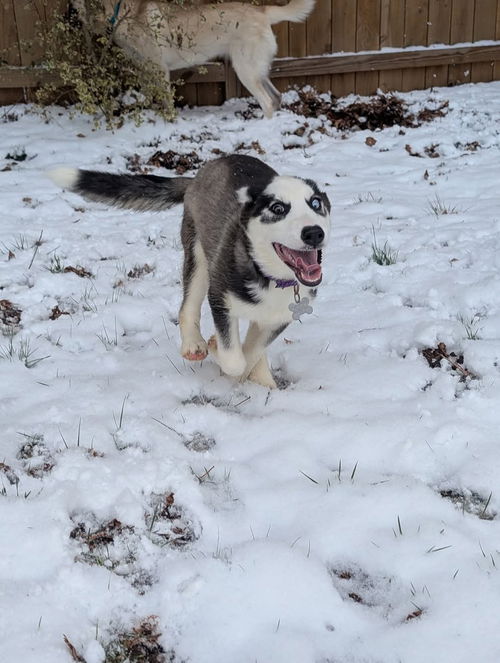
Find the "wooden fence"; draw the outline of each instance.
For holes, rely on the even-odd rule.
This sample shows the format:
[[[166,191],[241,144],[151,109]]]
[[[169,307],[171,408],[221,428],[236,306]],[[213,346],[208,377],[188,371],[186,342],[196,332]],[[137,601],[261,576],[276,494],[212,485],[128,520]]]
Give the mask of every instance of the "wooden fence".
[[[316,7],[305,24],[282,23],[275,26],[279,47],[272,71],[273,82],[283,91],[291,85],[311,84],[323,91],[330,90],[338,96],[350,93],[369,94],[379,89],[403,91],[470,82],[500,80],[500,0],[316,0]],[[9,66],[0,68],[0,103],[10,103],[26,98],[26,91],[37,85],[44,76],[43,71],[30,68],[43,56],[34,40],[37,21],[47,22],[53,10],[64,11],[66,0],[13,0],[0,0],[0,58]],[[181,93],[187,103],[200,105],[221,103],[227,98],[245,93],[230,67],[224,64],[212,64],[205,75],[194,72],[183,87]],[[499,41],[499,44],[480,43],[486,41]]]

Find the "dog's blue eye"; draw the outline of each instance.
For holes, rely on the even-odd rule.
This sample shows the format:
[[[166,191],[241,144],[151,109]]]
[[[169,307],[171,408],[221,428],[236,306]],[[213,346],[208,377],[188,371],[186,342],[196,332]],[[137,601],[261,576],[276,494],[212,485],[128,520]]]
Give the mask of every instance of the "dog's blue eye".
[[[313,210],[317,210],[321,209],[321,202],[319,198],[317,197],[313,197],[310,202],[310,204]]]
[[[270,206],[270,211],[274,214],[278,216],[282,216],[285,212],[285,208],[283,204],[279,203],[274,203],[274,204]]]

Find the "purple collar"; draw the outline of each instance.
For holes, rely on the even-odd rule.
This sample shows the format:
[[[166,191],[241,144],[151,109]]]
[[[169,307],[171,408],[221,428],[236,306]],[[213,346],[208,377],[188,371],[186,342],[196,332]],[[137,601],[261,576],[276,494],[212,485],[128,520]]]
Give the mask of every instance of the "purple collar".
[[[284,289],[284,288],[297,286],[298,284],[297,280],[293,279],[277,279],[272,277],[268,277],[270,281],[274,281],[276,285],[275,284],[275,288],[279,288]]]

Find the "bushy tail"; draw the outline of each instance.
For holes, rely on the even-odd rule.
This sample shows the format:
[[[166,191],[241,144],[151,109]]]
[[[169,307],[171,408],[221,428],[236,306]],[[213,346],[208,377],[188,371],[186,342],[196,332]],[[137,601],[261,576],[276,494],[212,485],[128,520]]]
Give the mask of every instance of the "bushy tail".
[[[282,21],[301,22],[305,20],[312,11],[315,4],[315,0],[291,0],[288,4],[283,6],[271,5],[264,7],[265,12],[271,24],[278,23]]]
[[[183,202],[186,189],[193,178],[169,178],[151,175],[112,174],[103,172],[82,170],[63,167],[50,171],[46,174],[59,186],[80,194],[88,199],[124,208],[130,208],[142,211],[166,209]]]

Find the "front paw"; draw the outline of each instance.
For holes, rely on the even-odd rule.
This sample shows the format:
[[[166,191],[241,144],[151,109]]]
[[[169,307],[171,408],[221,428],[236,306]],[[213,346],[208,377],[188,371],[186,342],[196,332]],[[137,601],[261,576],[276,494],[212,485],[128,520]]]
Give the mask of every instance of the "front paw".
[[[201,361],[207,357],[208,351],[207,343],[200,337],[200,340],[195,340],[187,341],[182,343],[181,352],[182,357],[190,361]]]
[[[269,389],[276,389],[277,385],[268,367],[267,360],[263,357],[252,370],[248,376],[248,380]]]

